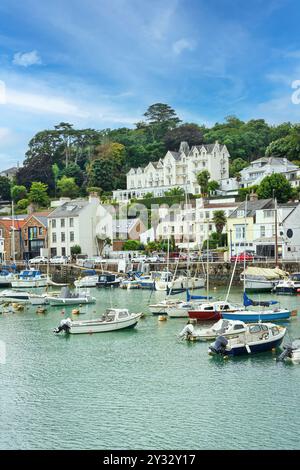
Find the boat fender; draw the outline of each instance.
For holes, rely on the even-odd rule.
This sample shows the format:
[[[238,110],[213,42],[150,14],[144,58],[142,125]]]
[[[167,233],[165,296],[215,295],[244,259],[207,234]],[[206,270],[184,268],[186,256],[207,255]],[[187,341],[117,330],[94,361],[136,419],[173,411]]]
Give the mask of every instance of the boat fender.
[[[246,348],[248,354],[251,354],[251,350],[248,344],[245,344],[245,348]]]

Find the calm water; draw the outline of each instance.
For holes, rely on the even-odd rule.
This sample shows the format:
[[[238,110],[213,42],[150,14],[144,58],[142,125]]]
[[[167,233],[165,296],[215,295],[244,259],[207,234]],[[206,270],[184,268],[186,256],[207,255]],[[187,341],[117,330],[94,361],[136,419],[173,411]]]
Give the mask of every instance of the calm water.
[[[5,365],[0,365],[0,449],[7,449],[190,449],[299,449],[300,395],[300,366],[275,363],[273,353],[227,360],[210,358],[207,353],[207,343],[179,343],[176,335],[186,323],[186,319],[170,319],[166,322],[159,322],[157,318],[150,315],[143,319],[135,330],[103,334],[57,337],[51,333],[62,317],[61,308],[51,308],[46,315],[38,315],[35,308],[29,308],[22,313],[0,315],[0,340],[7,342],[7,360]],[[86,314],[80,318],[95,317],[111,304],[130,308],[134,311],[147,311],[150,293],[146,291],[100,290],[93,289],[98,300],[96,306],[83,307]],[[280,297],[281,304],[300,309],[300,297]],[[293,337],[300,337],[300,317],[289,322],[289,331]],[[151,302],[163,298],[163,293],[152,293]],[[236,289],[231,300],[240,300],[240,294]],[[218,289],[215,295],[221,295],[222,289]]]

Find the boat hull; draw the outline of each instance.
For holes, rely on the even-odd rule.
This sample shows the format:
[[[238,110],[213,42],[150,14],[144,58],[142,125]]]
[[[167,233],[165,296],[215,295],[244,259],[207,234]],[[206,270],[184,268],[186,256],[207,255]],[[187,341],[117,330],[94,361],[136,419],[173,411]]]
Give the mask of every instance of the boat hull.
[[[112,282],[104,282],[106,283],[98,282],[96,283],[96,287],[99,288],[109,288],[114,287],[112,288],[119,287],[120,285],[120,281],[114,281]]]
[[[34,280],[27,280],[29,281],[23,280],[15,280],[11,282],[12,289],[13,288],[31,288],[46,287],[48,283],[48,280],[46,279],[42,279],[36,280],[38,279]]]
[[[89,324],[82,322],[73,323],[69,330],[69,334],[85,334],[102,333],[116,331],[124,329],[134,328],[138,322],[139,317],[136,317],[120,322],[103,323],[95,321],[96,322],[90,322]]]
[[[235,347],[227,351],[226,350],[226,355],[232,356],[236,356],[253,354],[267,352],[278,347],[279,347],[283,340],[284,335],[281,336],[283,337],[271,341],[253,344],[248,345],[250,349],[250,353],[248,352],[246,347],[245,346],[241,346]]]
[[[48,300],[51,306],[57,306],[76,305],[91,304],[97,302],[95,298],[86,299],[88,298],[65,298],[67,299],[59,298],[55,299],[50,297]]]
[[[222,318],[230,320],[240,320],[246,322],[270,321],[288,320],[292,313],[288,310],[284,310],[276,312],[272,311],[268,312],[254,312],[249,311],[233,312],[222,312]]]
[[[168,289],[166,288],[173,289],[196,289],[203,288],[205,285],[205,279],[200,278],[187,280],[188,279],[182,279],[178,278],[180,279],[175,279],[175,281],[174,282],[158,281],[155,282],[155,289],[161,291],[165,291]]]
[[[276,283],[271,281],[262,281],[246,280],[245,283],[245,290],[248,292],[271,292],[274,288],[276,285]]]

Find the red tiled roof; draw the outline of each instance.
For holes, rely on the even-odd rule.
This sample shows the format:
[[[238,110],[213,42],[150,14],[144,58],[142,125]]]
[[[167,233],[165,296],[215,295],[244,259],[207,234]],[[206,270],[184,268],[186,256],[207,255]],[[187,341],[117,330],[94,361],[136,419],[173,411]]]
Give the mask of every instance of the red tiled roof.
[[[6,229],[11,230],[11,229],[13,225],[12,219],[0,219],[0,225],[4,226]],[[14,220],[14,226],[15,230],[21,229],[25,223],[27,221],[23,220]]]

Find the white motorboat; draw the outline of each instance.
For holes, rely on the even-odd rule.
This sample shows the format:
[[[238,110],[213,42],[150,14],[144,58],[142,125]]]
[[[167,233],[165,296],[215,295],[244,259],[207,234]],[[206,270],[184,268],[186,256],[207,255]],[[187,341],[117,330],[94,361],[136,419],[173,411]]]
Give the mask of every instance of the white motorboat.
[[[1,292],[0,290],[0,302],[19,302],[24,303],[29,302],[29,299],[31,294],[28,292],[15,290],[11,289],[8,289]]]
[[[194,289],[203,288],[205,285],[205,279],[201,277],[197,277],[179,276],[173,280],[169,280],[162,278],[156,281],[155,282],[155,289],[159,291],[165,291],[169,289]]]
[[[185,318],[189,317],[189,311],[199,308],[199,306],[202,304],[198,301],[192,301],[186,302],[188,301],[182,301],[181,303],[177,305],[170,308],[167,313],[170,318]]]
[[[208,352],[210,355],[233,356],[257,353],[270,351],[278,347],[282,342],[287,328],[271,323],[255,323],[247,325],[244,332],[228,339],[222,335],[217,337],[216,341],[209,346]]]
[[[42,273],[38,270],[32,268],[27,270],[23,270],[18,274],[14,275],[13,279],[11,281],[12,288],[29,288],[46,287],[50,279],[48,275]]]
[[[11,287],[11,283],[14,277],[14,274],[11,272],[5,271],[7,270],[2,270],[0,273],[0,288],[9,287]]]
[[[226,320],[222,319],[217,322],[210,328],[195,328],[193,324],[189,323],[185,326],[178,336],[181,338],[192,341],[205,341],[214,339],[219,336],[230,337],[234,337],[241,333],[245,332],[247,327],[245,323],[241,321],[235,320]]]
[[[248,266],[247,269],[242,272],[240,278],[243,283],[244,281],[245,289],[246,291],[261,292],[270,292],[276,287],[279,282],[287,277],[288,273],[278,268],[273,269],[269,268],[265,268]]]
[[[83,290],[79,289],[72,293],[68,287],[62,287],[60,295],[48,295],[47,298],[49,303],[53,306],[74,305],[88,304],[96,302],[96,298],[90,295],[90,293],[88,289]]]
[[[167,314],[171,310],[169,309],[175,308],[182,304],[183,302],[182,300],[174,299],[169,299],[169,298],[157,303],[149,305],[149,309],[151,313],[156,315],[163,314]]]
[[[96,287],[99,277],[95,270],[86,270],[82,272],[82,276],[80,276],[76,281],[75,279],[74,285],[79,288],[86,287],[84,288]]]
[[[70,318],[62,320],[59,325],[53,332],[58,333],[62,331],[72,334],[80,334],[85,333],[89,334],[96,333],[110,332],[128,328],[133,328],[138,322],[142,314],[143,313],[131,313],[126,309],[117,309],[109,308],[101,318],[91,320],[73,321]]]
[[[290,343],[283,346],[283,351],[277,359],[277,361],[284,361],[286,360],[291,362],[295,364],[300,364],[300,340],[298,340],[300,339],[294,340]]]
[[[45,305],[49,304],[49,300],[48,295],[47,293],[41,294],[34,294],[30,293],[29,296],[29,302],[31,305],[35,305],[37,306],[41,305]]]
[[[300,273],[293,273],[293,274],[288,277],[290,278],[281,281],[276,285],[275,290],[276,294],[295,294],[299,292],[300,288]]]

